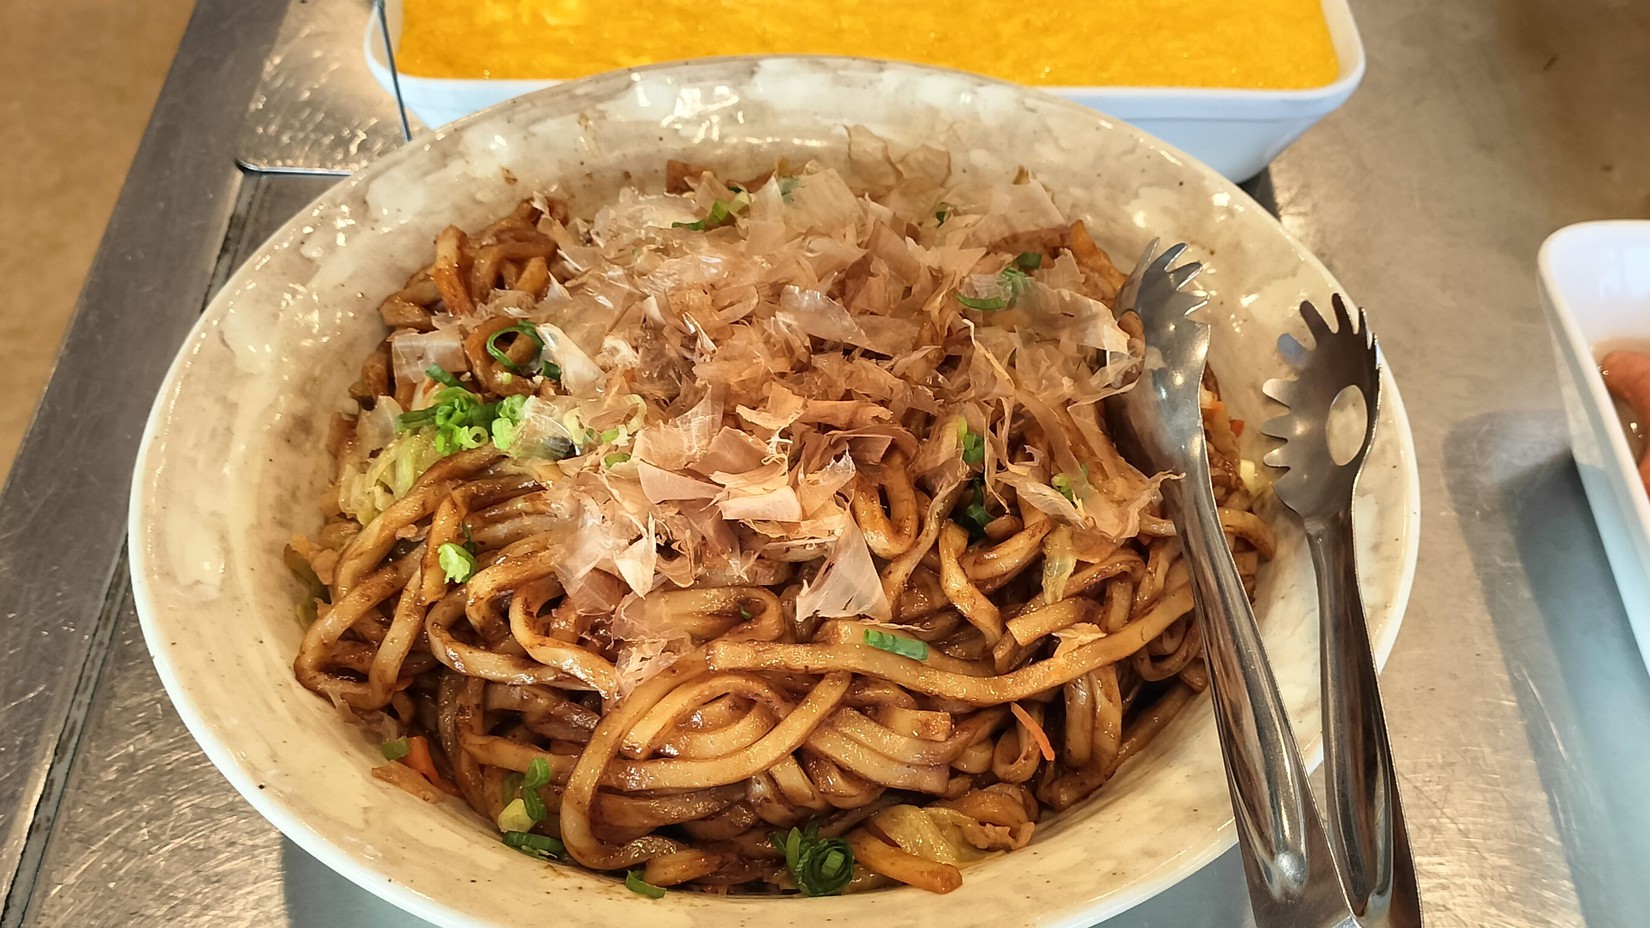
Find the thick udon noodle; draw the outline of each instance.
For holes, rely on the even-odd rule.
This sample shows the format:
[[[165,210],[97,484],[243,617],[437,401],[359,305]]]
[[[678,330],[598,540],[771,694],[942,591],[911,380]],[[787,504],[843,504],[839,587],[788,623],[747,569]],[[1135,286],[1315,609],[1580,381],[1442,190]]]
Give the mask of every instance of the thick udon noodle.
[[[427,735],[429,764],[386,763],[378,775],[433,801],[448,787],[489,821],[501,815],[512,780],[542,757],[552,774],[539,834],[559,836],[573,861],[600,871],[641,868],[648,883],[719,891],[792,890],[796,885],[770,835],[810,822],[854,851],[853,890],[898,882],[946,892],[960,883],[960,867],[1027,843],[1038,820],[1094,794],[1208,682],[1186,573],[1151,480],[1125,464],[1107,439],[1096,401],[1131,380],[1139,330],[1108,310],[1122,278],[1080,223],[1066,224],[1034,181],[958,190],[921,153],[899,162],[874,196],[842,202],[838,230],[791,222],[842,181],[820,168],[735,186],[673,163],[674,198],[627,195],[591,222],[570,219],[562,203],[540,197],[478,233],[442,232],[434,261],[382,306],[393,335],[368,360],[352,393],[363,410],[335,424],[339,479],[317,541],[295,540],[293,563],[322,580],[295,668],[302,684],[395,736]],[[534,396],[510,455],[490,441],[440,456],[366,438],[366,419],[429,404],[423,361],[452,371],[481,401]],[[1210,379],[1204,409],[1223,525],[1248,583],[1273,545],[1241,478],[1236,436]],[[732,476],[682,452],[682,435],[694,429],[759,449],[744,474]],[[793,353],[777,373],[718,364],[744,327]],[[558,321],[545,352],[562,376],[527,375],[537,348],[523,332],[485,346],[487,335],[520,321]],[[372,503],[348,506],[365,469],[400,453],[402,478],[379,477]],[[546,412],[561,455],[523,450],[533,411]],[[451,582],[437,551],[466,544],[478,563],[466,582]],[[866,628],[928,645],[920,659],[867,644]],[[686,256],[725,274],[705,281],[663,273]],[[855,326],[841,339],[794,314],[816,310]],[[764,269],[741,282],[725,273],[744,256]],[[701,227],[667,225],[670,209],[712,219]],[[795,303],[810,285],[829,305]],[[794,269],[770,253],[801,254]],[[591,536],[612,535],[593,558]]]

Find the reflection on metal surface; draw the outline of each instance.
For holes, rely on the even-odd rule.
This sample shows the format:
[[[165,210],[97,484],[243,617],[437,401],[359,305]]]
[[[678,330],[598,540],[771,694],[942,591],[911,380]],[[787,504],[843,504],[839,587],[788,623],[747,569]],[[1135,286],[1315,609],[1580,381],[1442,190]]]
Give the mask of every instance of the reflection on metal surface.
[[[422,925],[350,886],[356,898],[300,891],[295,903],[281,871],[282,856],[302,863],[291,870],[346,883],[289,843],[236,795],[200,752],[167,701],[141,639],[122,560],[109,591],[110,607],[94,631],[103,644],[93,648],[81,686],[60,687],[76,701],[61,740],[73,747],[73,768],[66,761],[52,768],[52,781],[61,787],[61,800],[40,808],[21,876],[0,920],[4,928],[20,925],[265,925],[278,922],[282,907],[312,916],[306,921],[293,917],[292,924],[334,925],[328,908],[396,916],[380,924]],[[211,276],[213,290],[270,232],[336,180],[330,177],[290,178],[275,184],[254,182],[240,200],[226,240],[205,240],[200,253],[204,266],[219,256],[219,272]],[[11,671],[10,655],[0,654],[0,668]],[[192,322],[200,300],[185,315]],[[170,355],[173,344],[155,350]]]
[[[76,800],[55,793],[73,756],[83,697],[82,672],[97,670],[94,646],[124,537],[127,488],[138,437],[162,375],[202,305],[239,185],[230,142],[278,10],[234,0],[202,0],[183,40],[78,303],[60,358],[0,499],[0,758],[0,924],[14,924],[22,902],[10,890],[30,879],[17,868],[41,837],[29,835],[32,823],[47,825],[60,807]]]
[[[51,766],[43,771],[45,778],[40,800],[7,898],[26,899],[34,887],[35,878],[41,870],[47,842],[54,831],[62,808],[60,800],[67,793],[66,784],[71,772],[71,761],[80,744],[90,703],[105,668],[117,615],[121,609],[131,609],[130,599],[122,588],[117,596],[106,603],[91,634],[84,662],[78,675],[62,691],[73,695],[67,706],[67,718],[57,740]],[[0,918],[0,927],[9,928],[16,918],[8,909]],[[126,574],[125,558],[121,557],[116,575]]]
[[[1444,468],[1451,496],[1484,515],[1463,525],[1472,570],[1487,593],[1507,685],[1535,759],[1557,831],[1547,856],[1568,862],[1577,900],[1590,925],[1641,925],[1650,893],[1642,878],[1650,851],[1650,695],[1650,677],[1625,665],[1637,647],[1630,628],[1613,613],[1585,604],[1589,589],[1614,597],[1612,579],[1587,508],[1574,505],[1580,494],[1579,477],[1567,452],[1563,413],[1549,409],[1539,412],[1491,412],[1455,423],[1445,450]]]
[[[244,166],[257,171],[348,174],[402,144],[402,127],[395,105],[371,78],[359,45],[373,5],[369,0],[292,0],[246,115],[238,143],[237,160]],[[411,130],[422,128],[414,119]]]
[[[27,925],[281,925],[283,882],[277,869],[248,862],[277,860],[281,839],[214,771],[170,706],[146,654],[128,592],[123,590],[114,651],[85,725],[80,762],[74,766],[64,804],[51,835],[44,866],[26,910]]]
[[[417,928],[426,924],[369,895],[284,839],[235,793],[204,757],[167,700],[146,653],[129,594],[124,589],[112,657],[86,723],[82,754],[96,761],[77,764],[68,787],[74,803],[65,806],[50,839],[43,873],[24,914],[29,925],[126,926],[198,926],[202,928],[382,926]]]

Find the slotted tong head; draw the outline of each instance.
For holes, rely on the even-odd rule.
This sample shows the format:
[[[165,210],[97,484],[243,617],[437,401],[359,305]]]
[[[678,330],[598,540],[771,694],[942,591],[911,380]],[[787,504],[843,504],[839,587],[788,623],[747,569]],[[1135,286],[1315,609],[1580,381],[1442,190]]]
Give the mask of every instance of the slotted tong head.
[[[1289,410],[1261,428],[1285,443],[1265,460],[1288,471],[1273,487],[1279,499],[1301,517],[1314,563],[1318,591],[1328,820],[1320,818],[1251,607],[1223,533],[1213,492],[1199,395],[1210,339],[1210,325],[1188,316],[1208,300],[1189,285],[1202,268],[1193,261],[1175,266],[1186,246],[1177,244],[1158,256],[1152,242],[1122,291],[1119,307],[1137,313],[1144,332],[1146,362],[1133,389],[1106,399],[1106,412],[1121,451],[1142,470],[1182,475],[1162,485],[1166,511],[1177,527],[1197,604],[1235,820],[1257,928],[1410,928],[1422,925],[1419,903],[1356,573],[1351,517],[1352,489],[1373,437],[1379,403],[1379,353],[1358,311],[1356,327],[1342,299],[1334,297],[1335,330],[1306,302],[1300,308],[1314,342],[1310,350],[1286,334],[1279,349],[1299,374],[1295,381],[1269,381],[1265,391]],[[1349,386],[1361,393],[1365,410],[1361,445],[1340,463],[1330,449],[1330,408]]]

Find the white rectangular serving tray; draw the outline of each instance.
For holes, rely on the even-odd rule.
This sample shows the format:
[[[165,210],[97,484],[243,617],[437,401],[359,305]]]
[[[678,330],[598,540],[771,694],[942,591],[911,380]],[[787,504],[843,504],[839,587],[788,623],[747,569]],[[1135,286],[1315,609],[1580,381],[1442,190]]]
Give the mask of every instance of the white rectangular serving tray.
[[[1054,87],[1052,92],[1124,120],[1164,140],[1237,182],[1254,176],[1305,131],[1344,102],[1362,80],[1366,56],[1347,0],[1323,0],[1323,10],[1340,66],[1335,81],[1322,87],[1302,90],[1254,90],[1159,87]],[[399,81],[407,108],[428,126],[438,127],[507,99],[557,83],[549,80],[437,79],[402,74]],[[375,18],[369,21],[362,46],[370,69],[386,92],[393,92],[382,35]],[[385,0],[391,40],[398,41],[402,24],[403,0]]]
[[[1641,482],[1621,424],[1598,369],[1596,354],[1600,346],[1650,349],[1650,221],[1599,221],[1571,225],[1556,232],[1543,243],[1538,257],[1541,298],[1551,331],[1575,460],[1633,631],[1646,664],[1650,666],[1650,496]]]

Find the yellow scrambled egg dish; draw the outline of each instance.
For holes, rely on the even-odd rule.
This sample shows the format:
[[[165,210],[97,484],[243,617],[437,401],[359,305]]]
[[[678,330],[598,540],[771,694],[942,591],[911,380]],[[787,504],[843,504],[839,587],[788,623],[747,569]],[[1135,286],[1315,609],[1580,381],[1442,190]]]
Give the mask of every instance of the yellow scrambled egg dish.
[[[566,79],[654,62],[715,55],[809,53],[897,59],[965,70],[1031,85],[1058,86],[1164,86],[1274,89],[1318,87],[1335,80],[1338,64],[1319,0],[1058,0],[1037,4],[1004,4],[965,0],[656,0],[630,3],[610,0],[407,0],[397,62],[405,73],[429,77]]]

